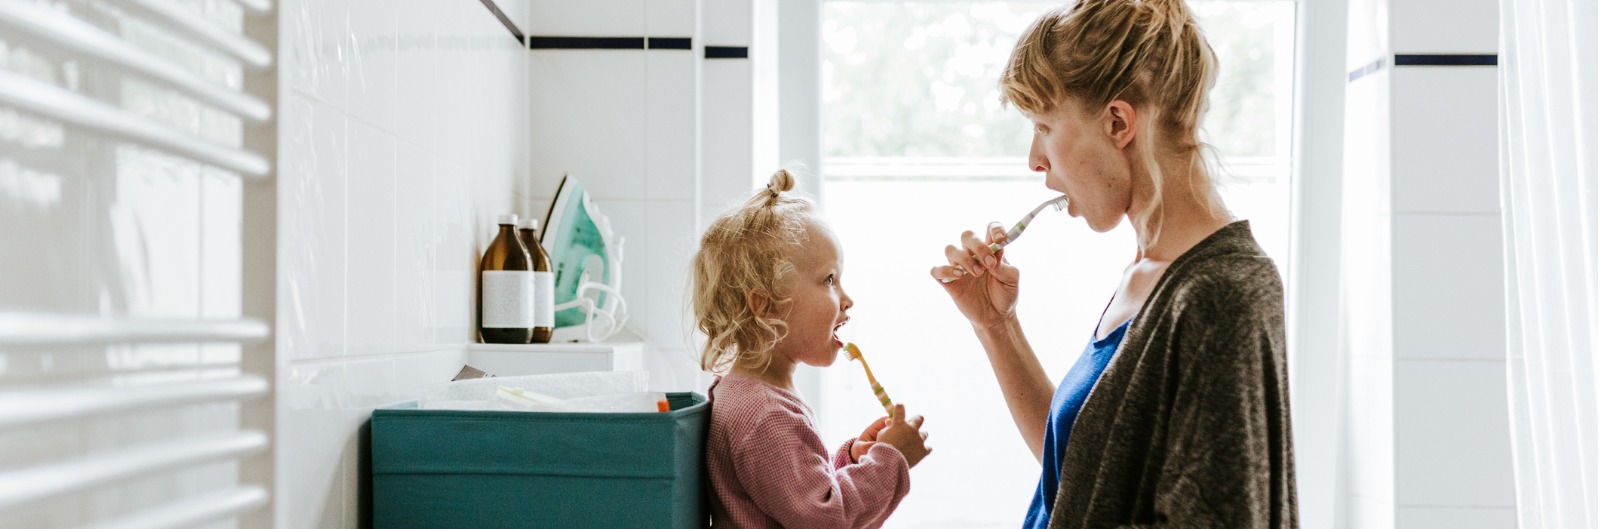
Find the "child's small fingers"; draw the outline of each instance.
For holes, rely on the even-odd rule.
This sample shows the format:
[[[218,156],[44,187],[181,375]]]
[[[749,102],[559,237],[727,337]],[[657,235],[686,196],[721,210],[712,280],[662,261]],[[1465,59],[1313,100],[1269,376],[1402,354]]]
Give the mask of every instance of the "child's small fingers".
[[[908,424],[920,429],[924,421],[924,417],[919,415],[912,417],[908,420]]]
[[[903,420],[905,416],[905,408],[903,404],[894,404],[893,413],[890,419],[891,422],[899,422]]]

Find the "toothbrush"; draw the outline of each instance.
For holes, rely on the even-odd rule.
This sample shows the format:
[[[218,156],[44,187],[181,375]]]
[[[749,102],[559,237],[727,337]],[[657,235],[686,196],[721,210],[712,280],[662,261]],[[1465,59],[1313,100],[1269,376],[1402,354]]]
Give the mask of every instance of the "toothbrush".
[[[1005,243],[991,243],[988,248],[993,252],[997,252],[1018,239],[1034,217],[1047,207],[1053,206],[1057,212],[1066,209],[1069,201],[1067,196],[1063,195],[1045,202],[1036,207],[1014,225],[1011,229],[1006,232],[1007,237]],[[963,267],[957,264],[955,268],[963,273],[970,273]],[[952,279],[942,279],[943,284],[955,281]]]
[[[1016,223],[1011,229],[1006,232],[1007,238],[1004,243],[990,243],[989,248],[992,252],[996,252],[1013,242],[1021,235],[1033,218],[1048,206],[1053,206],[1055,211],[1060,211],[1065,209],[1068,205],[1068,199],[1064,194],[1063,196],[1053,199],[1041,204]]]
[[[894,407],[891,401],[882,387],[876,380],[862,354],[859,348],[853,343],[847,343],[845,347],[847,353],[852,360],[859,361],[863,367],[875,393],[883,407],[890,417],[894,417]]]

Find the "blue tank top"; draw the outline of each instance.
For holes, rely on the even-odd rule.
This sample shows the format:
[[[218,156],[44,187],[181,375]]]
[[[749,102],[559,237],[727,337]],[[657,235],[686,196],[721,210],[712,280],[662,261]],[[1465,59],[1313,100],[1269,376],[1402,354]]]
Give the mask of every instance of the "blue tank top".
[[[1092,388],[1107,366],[1130,324],[1130,319],[1101,340],[1092,339],[1058,387],[1052,399],[1042,450],[1042,469],[1039,483],[1023,525],[1024,529],[1047,529],[1059,482],[1061,463],[1073,424]]]

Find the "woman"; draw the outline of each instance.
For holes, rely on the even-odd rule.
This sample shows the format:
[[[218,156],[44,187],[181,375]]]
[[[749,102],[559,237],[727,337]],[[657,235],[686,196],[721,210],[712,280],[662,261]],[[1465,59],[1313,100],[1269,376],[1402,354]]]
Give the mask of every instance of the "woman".
[[[1083,354],[1059,385],[1052,384],[1020,328],[1015,310],[1020,272],[988,244],[1007,240],[1000,224],[991,224],[982,238],[968,231],[944,251],[949,264],[931,270],[972,325],[989,358],[1019,432],[1042,464],[1041,479],[1025,527],[1078,528],[1121,527],[1292,527],[1297,525],[1286,369],[1282,286],[1275,266],[1255,242],[1246,221],[1234,221],[1216,193],[1197,131],[1217,69],[1215,56],[1182,0],[1083,0],[1043,16],[1020,38],[1001,78],[1002,97],[1035,123],[1029,166],[1045,175],[1046,186],[1069,197],[1068,212],[1102,233],[1129,219],[1137,236],[1135,254]]]

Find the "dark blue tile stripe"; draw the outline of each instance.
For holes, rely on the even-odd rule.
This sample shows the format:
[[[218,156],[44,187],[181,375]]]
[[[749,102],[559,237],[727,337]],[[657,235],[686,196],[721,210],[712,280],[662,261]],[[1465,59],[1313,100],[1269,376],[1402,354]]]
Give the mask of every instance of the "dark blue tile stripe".
[[[575,37],[553,36],[528,36],[529,49],[645,49],[645,37]]]
[[[705,59],[744,59],[748,58],[748,47],[710,46],[705,47]]]
[[[1395,54],[1393,58],[1393,66],[1494,66],[1498,64],[1498,56],[1493,54]],[[1386,65],[1386,59],[1380,59],[1367,65],[1352,71],[1348,73],[1348,81],[1353,82],[1363,77],[1383,69]]]
[[[512,34],[517,40],[519,44],[525,41],[525,36],[520,30],[503,12],[495,3],[494,0],[480,0],[490,11]]]
[[[1395,66],[1427,65],[1432,66],[1492,66],[1497,65],[1497,55],[1491,54],[1398,54],[1394,56]]]
[[[666,49],[687,50],[691,49],[691,38],[661,37],[648,37],[647,42],[648,49]]]

